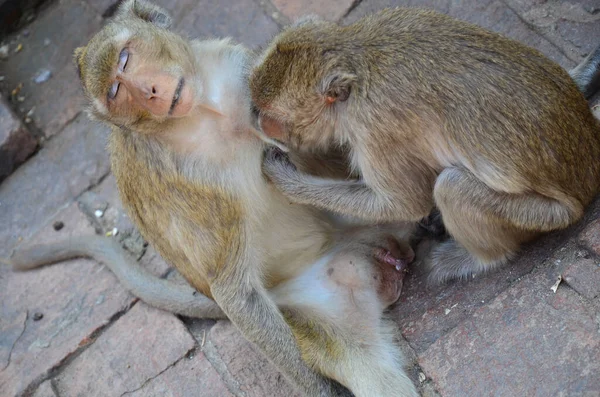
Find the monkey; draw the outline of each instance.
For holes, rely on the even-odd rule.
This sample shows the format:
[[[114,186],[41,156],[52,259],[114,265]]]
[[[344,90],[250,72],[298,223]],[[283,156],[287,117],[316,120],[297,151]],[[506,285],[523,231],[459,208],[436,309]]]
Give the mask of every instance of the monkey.
[[[430,10],[397,8],[383,10],[347,26],[308,18],[278,34],[259,57],[250,75],[250,91],[265,135],[299,151],[317,151],[341,145],[349,148],[352,168],[360,174],[360,180],[341,181],[307,175],[295,169],[273,149],[266,158],[263,171],[290,201],[360,218],[370,222],[419,221],[437,207],[450,238],[435,246],[427,260],[430,283],[469,278],[502,265],[514,256],[521,245],[548,231],[563,229],[578,221],[598,190],[600,179],[600,125],[582,94],[597,81],[600,51],[591,54],[585,66],[571,75],[535,49],[472,24]]]
[[[76,256],[91,256],[105,263],[132,292],[157,307],[196,317],[227,317],[300,391],[310,396],[417,396],[416,389],[404,371],[401,354],[396,347],[390,322],[383,315],[383,310],[398,298],[407,265],[415,257],[411,249],[402,247],[401,233],[381,227],[341,227],[313,207],[291,204],[262,174],[263,155],[267,144],[258,138],[247,84],[253,53],[228,39],[188,40],[169,30],[170,18],[163,9],[141,0],[127,0],[118,7],[115,17],[83,47],[76,49],[74,56],[91,117],[112,127],[108,145],[112,169],[123,206],[145,239],[188,280],[188,286],[177,286],[146,273],[115,243],[99,237],[84,237],[53,245],[21,248],[7,261],[24,270]],[[297,167],[309,172],[311,161],[301,155]],[[323,171],[329,176],[343,174],[335,164]],[[312,166],[328,162],[323,156]]]

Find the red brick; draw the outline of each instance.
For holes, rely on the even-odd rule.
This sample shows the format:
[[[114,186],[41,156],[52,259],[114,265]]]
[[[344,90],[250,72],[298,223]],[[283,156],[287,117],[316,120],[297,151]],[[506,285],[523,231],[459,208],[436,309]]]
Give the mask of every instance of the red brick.
[[[402,333],[414,350],[418,353],[422,352],[438,339],[467,319],[481,307],[488,303],[499,294],[508,289],[518,280],[532,270],[535,265],[547,261],[550,255],[550,262],[562,257],[563,253],[555,250],[562,245],[565,239],[565,233],[555,233],[540,239],[532,245],[524,246],[518,257],[512,262],[491,273],[479,276],[469,280],[452,282],[446,285],[436,287],[427,285],[425,275],[417,273],[418,266],[414,268],[412,273],[405,281],[402,293],[398,302],[391,308],[390,313],[398,324]]]
[[[198,351],[193,353],[191,358],[184,358],[177,362],[175,365],[151,380],[140,389],[128,395],[130,397],[168,396],[173,397],[187,397],[191,396],[204,397],[227,397],[232,396],[224,382],[215,370],[202,352]]]
[[[308,0],[272,0],[272,2],[279,10],[283,14],[292,21],[300,17],[312,14],[331,21],[338,21],[350,11],[356,2],[355,0],[332,0],[328,1]]]
[[[597,0],[553,1],[507,0],[508,4],[521,15],[523,19],[532,25],[559,47],[572,58],[578,60],[591,51],[598,45],[597,38],[600,34],[600,17],[598,11],[599,4]]]
[[[596,261],[588,259],[582,259],[569,266],[563,273],[563,278],[566,283],[576,291],[587,298],[592,299],[600,295],[600,264]]]
[[[37,141],[25,127],[3,98],[0,97],[0,182],[29,157],[33,153],[37,146]]]
[[[287,381],[260,352],[244,338],[230,321],[218,321],[207,334],[204,349],[206,355],[217,369],[222,371],[221,376],[226,379],[230,378],[233,386],[248,397],[284,397],[300,396]]]
[[[75,119],[60,135],[53,139],[33,157],[5,180],[0,186],[0,222],[3,226],[0,230],[0,256],[7,255],[18,242],[20,238],[27,238],[37,231],[62,208],[66,207],[73,199],[98,181],[109,172],[109,160],[106,148],[107,128],[97,123],[91,123],[83,113]]]
[[[58,397],[52,388],[51,383],[51,381],[47,380],[40,385],[33,395],[33,397]]]
[[[59,367],[64,359],[78,350],[81,342],[89,340],[96,331],[104,327],[114,315],[125,309],[133,302],[133,298],[122,288],[109,270],[90,260],[79,259],[18,274],[4,266],[0,266],[0,293],[1,297],[0,314],[0,388],[3,396],[13,396],[44,378],[54,367]],[[36,235],[26,242],[42,243],[66,239],[70,236],[95,233],[74,203],[54,218]],[[60,231],[55,231],[52,224],[60,219],[65,225]],[[43,317],[37,321],[33,320],[35,313],[42,313]]]
[[[177,31],[192,38],[213,37],[231,37],[237,41],[251,47],[256,47],[264,44],[279,31],[279,27],[263,10],[254,0],[233,0],[225,2],[217,0],[204,0],[189,10],[177,26]]]
[[[501,395],[506,396],[595,395],[600,389],[600,338],[598,334],[597,314],[595,308],[586,304],[571,288],[559,287],[556,294],[550,289],[559,273],[559,268],[548,267],[522,281],[500,295],[447,335],[437,340],[419,359],[420,364],[426,374],[433,379],[439,392],[444,396],[467,396]]]
[[[107,395],[118,396],[124,393],[136,391],[178,362],[194,347],[195,341],[180,321],[173,315],[150,307],[138,302],[129,312],[119,319],[79,356],[72,361],[54,381],[59,395],[63,397],[76,396],[97,397]]]
[[[600,219],[595,219],[588,224],[581,232],[579,236],[579,242],[584,246],[592,251],[597,255],[600,255]]]
[[[51,5],[28,27],[29,33],[28,37],[21,36],[14,40],[14,44],[19,43],[23,46],[20,52],[11,54],[8,62],[3,63],[3,74],[9,87],[16,87],[19,83],[23,83],[23,88],[19,94],[26,99],[18,105],[27,113],[34,106],[35,110],[32,118],[36,126],[47,136],[52,136],[61,130],[68,121],[73,119],[82,108],[84,101],[77,72],[72,60],[72,55],[75,48],[86,44],[87,40],[100,28],[102,20],[98,14],[82,0],[61,0]],[[48,81],[37,85],[32,79],[43,69],[51,70],[52,76]],[[44,40],[50,40],[50,44],[46,45]]]

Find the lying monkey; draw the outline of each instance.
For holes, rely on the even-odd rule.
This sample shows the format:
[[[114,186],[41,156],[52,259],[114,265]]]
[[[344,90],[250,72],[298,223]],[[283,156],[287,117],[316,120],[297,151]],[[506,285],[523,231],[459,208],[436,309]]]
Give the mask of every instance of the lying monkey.
[[[598,191],[600,180],[600,127],[580,90],[591,96],[590,87],[598,87],[600,55],[599,49],[572,73],[577,85],[566,71],[534,49],[481,28],[432,11],[398,8],[385,10],[345,27],[326,21],[305,20],[279,34],[268,47],[250,77],[251,96],[261,115],[260,122],[268,136],[301,150],[326,149],[342,144],[350,147],[352,163],[363,179],[356,181],[330,180],[301,173],[280,156],[270,155],[265,164],[265,173],[291,201],[377,222],[419,221],[437,205],[451,238],[432,250],[430,280],[439,282],[455,278],[465,278],[496,267],[511,258],[521,244],[545,232],[565,228],[578,220]]]
[[[193,287],[177,286],[151,276],[124,255],[121,247],[107,239],[91,237],[52,246],[41,246],[19,251],[10,261],[18,268],[27,268],[80,255],[90,255],[106,263],[133,293],[155,306],[195,317],[227,317],[302,391],[310,396],[340,396],[352,393],[357,396],[416,396],[416,389],[403,370],[401,356],[393,340],[389,322],[382,317],[383,310],[399,297],[405,266],[412,258],[411,250],[401,251],[383,228],[338,230],[323,214],[307,206],[291,205],[262,175],[261,167],[265,145],[252,132],[253,119],[247,82],[251,56],[247,50],[226,40],[188,41],[168,30],[169,18],[163,10],[144,1],[127,0],[119,7],[116,18],[74,54],[92,116],[112,126],[109,147],[112,165],[123,204],[135,224],[166,261],[175,266]]]

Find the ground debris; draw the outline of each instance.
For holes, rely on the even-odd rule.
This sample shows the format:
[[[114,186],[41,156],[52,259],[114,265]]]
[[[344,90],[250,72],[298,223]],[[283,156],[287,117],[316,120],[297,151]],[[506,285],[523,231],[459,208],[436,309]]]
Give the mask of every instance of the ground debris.
[[[555,283],[551,288],[551,290],[554,292],[552,293],[556,293],[559,286],[562,281],[562,277],[563,276],[559,275]]]
[[[48,69],[41,69],[34,78],[34,82],[37,84],[40,84],[45,82],[49,80],[52,76],[52,72]]]

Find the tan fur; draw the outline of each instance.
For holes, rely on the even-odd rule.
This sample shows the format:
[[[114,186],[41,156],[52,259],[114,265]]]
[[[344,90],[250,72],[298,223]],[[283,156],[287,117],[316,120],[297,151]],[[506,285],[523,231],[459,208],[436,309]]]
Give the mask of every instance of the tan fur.
[[[75,54],[92,115],[112,126],[109,145],[112,167],[124,206],[143,235],[167,262],[175,266],[199,293],[191,297],[189,286],[178,288],[162,280],[158,282],[121,257],[120,247],[108,246],[97,239],[76,248],[63,246],[59,251],[45,248],[21,251],[13,260],[16,267],[28,268],[28,258],[40,265],[45,252],[49,260],[61,260],[72,255],[91,255],[113,263],[109,265],[122,280],[159,307],[201,317],[226,315],[300,390],[310,396],[350,396],[347,386],[358,396],[416,396],[416,390],[404,372],[401,357],[390,332],[390,323],[382,317],[383,310],[397,299],[404,273],[396,271],[389,263],[375,261],[382,249],[401,259],[403,252],[386,238],[392,234],[405,241],[410,228],[404,228],[405,236],[384,228],[349,227],[343,230],[314,208],[292,204],[261,175],[264,145],[252,132],[253,125],[247,81],[250,52],[228,40],[187,41],[163,29],[168,18],[161,9],[143,1],[125,1],[115,19]],[[138,81],[116,105],[107,95],[118,74],[119,53],[129,45],[133,50],[136,71],[145,68],[140,62],[152,58],[152,67],[169,83],[181,73],[194,88],[193,109],[183,117],[167,117],[143,110],[135,89],[143,90],[154,83],[152,76],[125,76]],[[299,169],[312,172],[322,169],[324,175],[350,176],[341,152],[332,163],[321,156],[297,156]],[[156,290],[163,287],[171,293],[163,301]]]
[[[514,255],[520,244],[544,232],[564,228],[576,222],[598,191],[600,180],[600,127],[581,92],[568,73],[536,50],[486,30],[432,11],[400,8],[381,11],[346,27],[329,22],[307,22],[287,29],[273,40],[250,77],[251,94],[268,132],[289,146],[305,150],[322,150],[341,145],[349,147],[353,165],[362,180],[343,182],[303,175],[271,155],[265,164],[265,173],[292,201],[376,222],[415,221],[429,214],[435,205],[439,208],[449,233],[454,238],[434,252],[432,278],[436,281],[469,276],[495,267]],[[582,90],[596,79],[600,55],[594,55],[573,75]]]

